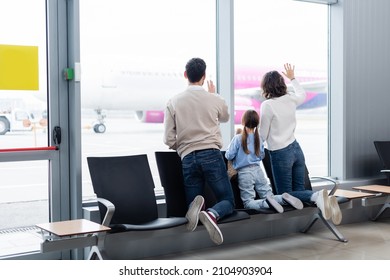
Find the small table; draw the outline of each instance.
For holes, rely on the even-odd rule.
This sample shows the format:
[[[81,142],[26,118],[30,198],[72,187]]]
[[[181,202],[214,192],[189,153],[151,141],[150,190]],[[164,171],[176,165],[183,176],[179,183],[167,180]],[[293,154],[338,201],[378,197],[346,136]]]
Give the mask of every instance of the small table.
[[[377,220],[382,213],[388,208],[390,207],[390,200],[388,195],[390,194],[390,186],[380,185],[365,185],[367,186],[362,186],[354,187],[352,188],[361,191],[366,191],[371,192],[376,196],[381,196],[384,194],[388,196],[385,202],[382,207],[377,214],[373,219],[373,220]]]
[[[103,253],[104,249],[104,241],[106,233],[110,228],[94,222],[84,219],[73,220],[39,224],[35,225],[40,228],[42,232],[43,241],[41,244],[41,252],[45,253],[46,252],[68,250],[78,248],[91,247],[91,250],[88,259],[92,259],[95,255],[100,259],[104,259],[106,258]]]
[[[345,190],[341,189],[337,189],[334,195],[337,196],[345,197],[349,199],[363,198],[367,197],[376,196],[376,194],[364,192],[358,191]]]
[[[353,189],[367,191],[378,193],[381,193],[390,194],[390,186],[380,185],[365,185],[367,186],[363,186],[353,187]]]

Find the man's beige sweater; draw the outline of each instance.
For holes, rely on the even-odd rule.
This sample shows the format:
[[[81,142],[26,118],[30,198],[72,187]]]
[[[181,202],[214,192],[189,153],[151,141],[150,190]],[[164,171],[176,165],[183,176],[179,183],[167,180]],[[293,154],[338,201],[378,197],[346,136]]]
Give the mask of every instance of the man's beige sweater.
[[[213,148],[218,149],[222,149],[222,138],[219,123],[229,121],[229,114],[227,105],[224,99],[217,94],[207,92],[202,86],[190,85],[187,90],[175,96],[168,101],[164,117],[164,143],[171,149],[176,150],[180,157],[183,158],[188,154],[193,151]]]

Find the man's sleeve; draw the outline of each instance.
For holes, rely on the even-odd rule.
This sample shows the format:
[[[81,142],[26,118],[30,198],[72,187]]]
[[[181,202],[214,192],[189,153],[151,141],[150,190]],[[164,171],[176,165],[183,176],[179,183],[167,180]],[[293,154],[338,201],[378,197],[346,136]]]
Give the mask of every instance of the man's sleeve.
[[[229,110],[225,100],[221,97],[220,96],[221,102],[221,107],[220,116],[219,114],[218,118],[220,122],[225,122],[229,121],[230,116],[229,114]]]
[[[165,110],[164,117],[164,136],[163,140],[166,145],[171,149],[176,150],[176,127],[175,120],[172,108],[170,103],[169,102]]]

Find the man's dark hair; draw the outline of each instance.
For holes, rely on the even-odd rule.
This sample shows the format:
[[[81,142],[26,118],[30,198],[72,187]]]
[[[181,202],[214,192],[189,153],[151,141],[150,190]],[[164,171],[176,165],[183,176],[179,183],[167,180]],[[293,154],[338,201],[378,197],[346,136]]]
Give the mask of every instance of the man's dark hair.
[[[191,82],[192,83],[199,82],[205,74],[206,68],[206,64],[204,60],[200,58],[192,58],[187,62],[186,67],[187,77],[190,83]]]

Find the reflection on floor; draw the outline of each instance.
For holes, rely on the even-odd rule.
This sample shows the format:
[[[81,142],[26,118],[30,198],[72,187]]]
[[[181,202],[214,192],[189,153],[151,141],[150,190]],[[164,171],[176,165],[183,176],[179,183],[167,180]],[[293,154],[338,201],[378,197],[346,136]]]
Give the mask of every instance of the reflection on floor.
[[[276,237],[245,242],[229,245],[227,244],[206,249],[186,252],[179,254],[166,255],[152,258],[150,259],[175,260],[251,260],[390,260],[390,219],[388,218],[374,222],[370,221],[337,226],[348,240],[347,244],[338,241],[325,229],[310,232],[306,234],[298,233],[280,237]],[[24,252],[39,251],[41,239],[36,227],[22,231],[8,232],[0,232],[0,258]]]
[[[361,223],[348,224],[337,226],[348,240],[347,244],[335,240],[325,228],[320,231],[315,231],[305,234],[300,233],[266,239],[257,240],[230,245],[214,246],[216,247],[179,254],[166,255],[152,258],[157,259],[171,260],[175,259],[182,260],[224,260],[236,260],[240,259],[255,260],[390,260],[390,219],[382,219],[375,222],[369,221]]]

